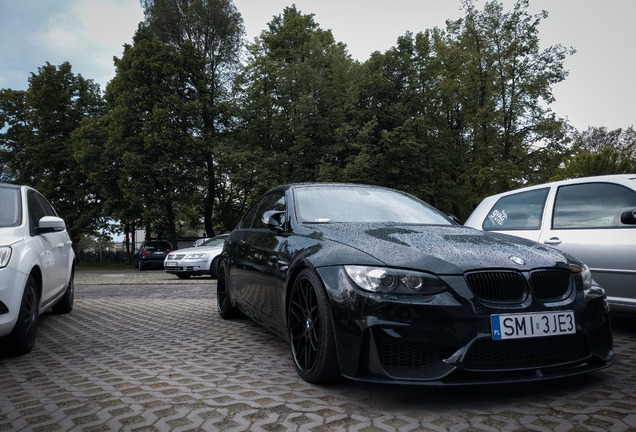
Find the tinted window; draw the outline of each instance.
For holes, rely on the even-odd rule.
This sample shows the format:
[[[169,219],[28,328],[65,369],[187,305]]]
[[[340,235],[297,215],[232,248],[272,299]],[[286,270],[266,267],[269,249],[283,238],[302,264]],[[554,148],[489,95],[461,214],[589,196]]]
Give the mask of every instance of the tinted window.
[[[224,244],[226,238],[225,236],[223,237],[216,237],[209,239],[205,241],[200,245],[198,246],[220,246]]]
[[[540,229],[542,217],[549,188],[543,188],[535,190],[523,192],[505,196],[499,199],[489,212],[483,224],[483,230],[527,230]]]
[[[258,211],[260,201],[259,201],[248,210],[248,211],[242,219],[240,223],[240,228],[245,229],[249,228],[252,226],[252,222],[256,213],[257,209]]]
[[[553,222],[553,228],[560,229],[626,227],[635,227],[632,225],[623,225],[620,220],[621,215],[624,211],[636,209],[636,192],[623,186],[609,183],[589,183],[559,187],[556,198]]]
[[[169,242],[165,241],[149,241],[144,244],[143,249],[147,250],[148,251],[152,251],[156,250],[161,251],[171,250],[172,248],[171,244]]]
[[[427,204],[409,195],[387,189],[351,186],[328,187],[323,186],[313,187],[309,186],[295,188],[296,212],[298,219],[303,222],[314,223],[329,223],[354,222],[373,223],[377,222],[450,225],[450,220],[443,214]]]
[[[22,209],[20,203],[20,190],[15,188],[0,187],[0,227],[6,227],[17,226],[21,224],[22,216]]]

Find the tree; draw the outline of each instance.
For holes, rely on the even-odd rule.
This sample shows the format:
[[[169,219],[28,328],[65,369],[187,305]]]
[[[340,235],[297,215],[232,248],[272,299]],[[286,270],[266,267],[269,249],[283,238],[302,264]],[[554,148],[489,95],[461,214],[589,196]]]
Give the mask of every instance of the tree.
[[[205,63],[205,83],[200,89],[200,99],[202,119],[201,144],[204,149],[203,160],[206,166],[205,177],[205,192],[202,198],[205,229],[209,236],[214,232],[213,213],[217,186],[216,171],[218,147],[230,125],[232,119],[230,91],[235,71],[239,64],[239,57],[244,31],[242,18],[231,0],[141,0],[149,30],[158,37],[161,42],[179,47],[187,40],[200,52]]]
[[[457,141],[454,129],[447,126],[449,120],[446,113],[441,107],[443,103],[440,90],[441,62],[434,51],[433,32],[427,31],[414,36],[409,32],[397,39],[397,45],[382,54],[375,51],[364,65],[356,111],[359,112],[357,132],[351,140],[356,151],[347,156],[348,163],[342,172],[345,180],[364,183],[378,184],[407,191],[451,213],[458,192],[455,186],[464,151],[461,141]]]
[[[441,32],[436,42],[436,50],[444,65],[441,87],[450,115],[455,117],[466,142],[470,145],[467,155],[466,168],[461,184],[472,196],[469,203],[472,208],[482,197],[528,183],[540,182],[547,179],[558,165],[565,148],[566,125],[547,107],[554,99],[552,92],[553,86],[565,79],[568,74],[562,63],[566,57],[575,51],[556,44],[541,51],[538,38],[539,24],[548,16],[545,11],[533,17],[527,13],[528,0],[518,0],[511,12],[504,12],[502,3],[495,1],[486,3],[483,11],[476,10],[473,0],[465,0],[463,4],[467,15],[462,19],[447,22],[446,32]]]
[[[177,241],[175,222],[180,206],[193,206],[203,181],[205,148],[202,144],[201,104],[200,97],[205,81],[203,74],[204,64],[199,52],[187,41],[179,48],[161,43],[145,26],[141,25],[133,38],[133,46],[125,46],[123,57],[116,60],[116,75],[108,85],[105,96],[110,110],[104,121],[109,136],[101,153],[104,162],[110,161],[109,167],[96,173],[104,178],[110,176],[122,193],[108,194],[114,206],[124,205],[119,211],[129,222],[133,211],[139,211],[138,217],[145,225],[148,237],[153,230],[169,235],[175,249]]]
[[[583,132],[574,133],[573,155],[563,159],[563,169],[557,170],[553,179],[555,180],[607,174],[630,173],[636,171],[636,132],[632,126],[625,130],[619,129],[609,131],[604,127],[597,128],[591,127]]]
[[[253,44],[248,46],[249,56],[243,72],[237,81],[240,89],[240,104],[242,111],[241,135],[240,140],[248,151],[258,151],[263,157],[255,171],[259,173],[261,189],[266,189],[278,183],[291,182],[315,181],[324,176],[323,170],[337,159],[341,147],[347,145],[342,140],[340,128],[346,125],[352,106],[352,78],[357,65],[352,61],[343,44],[336,43],[330,31],[321,29],[311,15],[304,15],[293,6],[285,8],[282,14],[274,18]]]
[[[105,219],[101,211],[101,201],[94,183],[84,175],[79,165],[74,158],[71,135],[83,119],[98,117],[104,114],[105,106],[97,84],[78,75],[74,75],[70,64],[66,62],[57,67],[48,63],[29,78],[29,86],[26,91],[0,90],[0,117],[2,126],[0,134],[3,180],[33,186],[46,196],[65,220],[75,246],[84,235],[94,233],[104,227]]]

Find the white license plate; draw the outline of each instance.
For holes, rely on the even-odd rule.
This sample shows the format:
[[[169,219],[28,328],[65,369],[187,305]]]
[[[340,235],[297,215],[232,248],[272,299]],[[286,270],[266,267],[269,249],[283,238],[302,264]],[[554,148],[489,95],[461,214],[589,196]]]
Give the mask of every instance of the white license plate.
[[[571,311],[559,311],[557,312],[551,312],[520,314],[491,315],[491,322],[492,340],[539,337],[568,334],[572,334],[576,332],[574,313]]]
[[[175,267],[179,264],[176,262],[172,262],[168,261],[163,264],[167,267]]]

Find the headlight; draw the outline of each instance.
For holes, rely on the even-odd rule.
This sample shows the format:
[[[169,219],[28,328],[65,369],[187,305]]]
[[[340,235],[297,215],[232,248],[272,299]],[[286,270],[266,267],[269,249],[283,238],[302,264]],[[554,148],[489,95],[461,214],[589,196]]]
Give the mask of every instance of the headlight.
[[[582,279],[583,285],[583,289],[590,289],[594,284],[591,271],[587,265],[583,264],[583,266],[573,265],[571,263],[570,268],[574,273],[580,273]]]
[[[208,254],[204,253],[190,253],[192,254],[188,254],[185,258],[187,260],[201,260],[206,258]]]
[[[584,289],[588,289],[592,287],[593,283],[593,280],[591,271],[588,266],[584,264],[581,274],[583,282]]]
[[[9,246],[3,246],[1,247],[0,248],[0,268],[3,268],[7,266],[11,258],[12,252],[12,248]]]
[[[372,292],[383,293],[393,292],[397,293],[431,295],[439,293],[446,289],[445,284],[438,278],[432,274],[398,269],[350,265],[344,267],[347,274],[361,289]]]

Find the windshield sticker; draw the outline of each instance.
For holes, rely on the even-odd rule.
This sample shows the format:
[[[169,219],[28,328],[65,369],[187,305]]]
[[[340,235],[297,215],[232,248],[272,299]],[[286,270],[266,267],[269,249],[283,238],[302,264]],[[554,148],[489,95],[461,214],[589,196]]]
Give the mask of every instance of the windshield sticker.
[[[500,210],[495,210],[488,216],[489,220],[494,224],[492,225],[497,225],[501,226],[507,220],[508,216],[505,210],[499,211]]]

